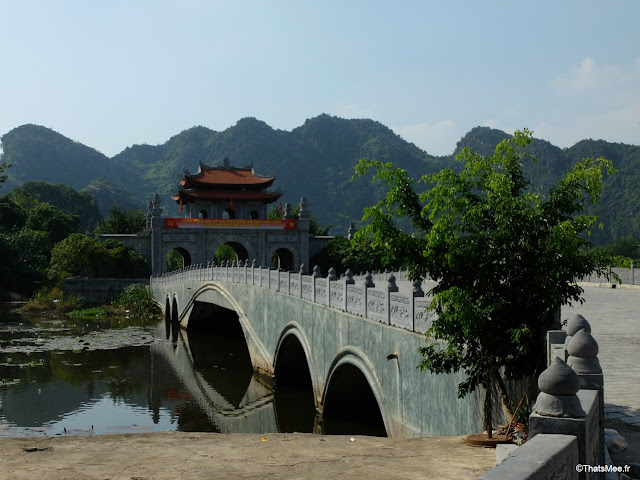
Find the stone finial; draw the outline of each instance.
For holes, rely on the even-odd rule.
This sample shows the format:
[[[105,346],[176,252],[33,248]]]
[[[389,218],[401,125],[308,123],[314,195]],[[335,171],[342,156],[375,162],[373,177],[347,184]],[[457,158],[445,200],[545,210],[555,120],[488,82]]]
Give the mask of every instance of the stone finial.
[[[299,218],[309,218],[311,214],[309,210],[308,209],[308,203],[307,198],[303,196],[300,201],[300,205]]]
[[[238,264],[236,259],[235,258],[232,262],[231,266],[234,267],[236,267]]]
[[[350,240],[352,240],[355,232],[355,225],[353,221],[351,221],[349,225],[347,237]]]
[[[161,215],[163,210],[160,207],[161,200],[159,194],[155,193],[150,203],[152,216],[157,217]]]
[[[239,268],[240,267],[244,267],[244,262],[241,258],[238,263]]]
[[[257,259],[254,258],[252,261],[251,267],[255,268],[257,264]]]
[[[328,280],[332,281],[336,281],[338,279],[337,276],[335,268],[331,267],[328,271]]]
[[[566,332],[567,336],[565,340],[565,345],[568,345],[571,340],[572,336],[576,334],[580,330],[585,329],[589,333],[591,333],[591,328],[589,323],[581,314],[576,314],[567,320]]]
[[[347,270],[345,273],[345,278],[346,276],[345,283],[348,284],[355,284],[355,281],[353,277],[353,273],[351,269],[347,269]]]
[[[375,287],[375,283],[373,281],[373,277],[371,273],[370,272],[366,272],[365,276],[364,285],[367,288],[371,288]]]
[[[553,362],[545,371],[540,374],[538,381],[538,385],[541,392],[538,396],[535,404],[533,408],[534,413],[544,416],[570,418],[580,418],[586,415],[576,394],[580,387],[580,381],[576,372],[559,357],[555,357]]]
[[[600,374],[602,371],[597,355],[599,350],[598,345],[594,337],[586,329],[582,329],[573,335],[567,347],[568,355],[567,364],[579,374]]]
[[[318,278],[322,277],[322,274],[321,269],[317,264],[313,269],[313,277]]]
[[[412,282],[412,289],[413,297],[424,297],[425,294],[421,286],[422,285],[422,281],[418,279],[417,279]]]
[[[388,278],[388,291],[391,292],[397,292],[400,290],[399,289],[396,282],[396,278],[392,273]]]
[[[288,202],[286,202],[284,208],[284,219],[292,219],[293,217],[292,212],[292,208],[290,203]]]
[[[305,265],[306,264],[302,263],[300,264],[299,273],[302,274],[304,273]]]

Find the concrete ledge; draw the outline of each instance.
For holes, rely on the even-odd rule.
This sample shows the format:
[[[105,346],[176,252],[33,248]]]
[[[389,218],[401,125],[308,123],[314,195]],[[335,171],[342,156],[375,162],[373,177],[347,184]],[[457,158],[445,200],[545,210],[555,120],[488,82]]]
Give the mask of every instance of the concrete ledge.
[[[548,434],[538,434],[519,448],[505,459],[503,463],[481,475],[478,480],[523,480],[554,479],[559,480],[579,478],[575,467],[578,462],[578,442],[577,437],[570,435]]]

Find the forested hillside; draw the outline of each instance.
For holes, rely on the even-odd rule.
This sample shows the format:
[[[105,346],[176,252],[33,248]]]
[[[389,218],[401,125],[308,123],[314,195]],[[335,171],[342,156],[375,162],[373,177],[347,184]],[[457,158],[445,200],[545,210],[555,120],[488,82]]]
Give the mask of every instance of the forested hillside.
[[[384,185],[362,178],[351,181],[354,165],[363,157],[391,162],[417,176],[439,170],[446,166],[458,167],[454,156],[467,145],[485,156],[491,154],[496,144],[508,136],[505,132],[477,126],[461,139],[451,156],[434,157],[404,140],[379,122],[363,119],[347,120],[323,114],[307,121],[290,132],[274,129],[256,118],[244,118],[228,129],[218,132],[199,126],[181,132],[160,145],[132,145],[111,159],[44,127],[29,125],[19,127],[2,136],[3,155],[0,160],[14,165],[6,171],[9,178],[3,187],[6,191],[29,180],[41,180],[69,185],[94,195],[101,213],[105,215],[114,202],[126,207],[137,206],[143,209],[155,192],[160,193],[165,214],[177,214],[177,208],[169,199],[185,166],[192,172],[196,172],[199,162],[217,166],[226,155],[233,165],[242,166],[252,162],[257,173],[266,174],[274,172],[278,175],[274,187],[285,186],[283,201],[298,202],[301,196],[307,196],[312,211],[322,225],[334,224],[331,234],[344,234],[350,220],[360,220],[362,209],[382,196]],[[640,198],[637,192],[640,168],[640,147],[586,139],[567,149],[562,149],[537,138],[528,149],[539,161],[524,166],[534,190],[543,193],[580,158],[606,156],[620,172],[606,179],[601,202],[590,208],[601,217],[604,228],[594,233],[594,240],[602,244],[616,238],[632,237],[640,241]]]

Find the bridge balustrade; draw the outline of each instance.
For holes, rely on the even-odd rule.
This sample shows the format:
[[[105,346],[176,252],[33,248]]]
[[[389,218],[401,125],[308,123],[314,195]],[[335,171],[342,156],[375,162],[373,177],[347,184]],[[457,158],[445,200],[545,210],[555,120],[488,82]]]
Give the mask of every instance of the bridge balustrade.
[[[350,271],[338,280],[332,273],[327,277],[318,276],[318,272],[309,275],[260,267],[249,266],[248,262],[232,265],[223,262],[219,267],[214,264],[190,266],[158,277],[151,277],[151,283],[166,285],[181,282],[204,282],[208,281],[238,283],[252,285],[305,299],[315,303],[418,333],[425,333],[431,325],[434,313],[427,310],[432,300],[425,296],[420,287],[421,282],[414,282],[413,292],[400,292],[396,282],[396,277],[405,285],[408,281],[407,271],[390,272],[379,272],[372,274],[353,276]]]

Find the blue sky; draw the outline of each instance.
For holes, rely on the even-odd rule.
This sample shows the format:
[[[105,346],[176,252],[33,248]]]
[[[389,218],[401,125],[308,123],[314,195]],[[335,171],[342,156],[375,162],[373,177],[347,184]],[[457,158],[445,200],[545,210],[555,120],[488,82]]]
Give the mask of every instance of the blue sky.
[[[348,118],[372,118],[392,128],[396,133],[434,155],[451,154],[457,141],[474,126],[485,125],[511,132],[527,126],[537,136],[564,148],[585,137],[640,145],[640,0],[486,1],[260,0],[101,1],[97,0],[0,0],[0,135],[25,123],[44,125],[111,156],[136,143],[158,144],[196,124],[223,131],[245,116],[257,117],[277,129],[289,130],[322,113]]]

